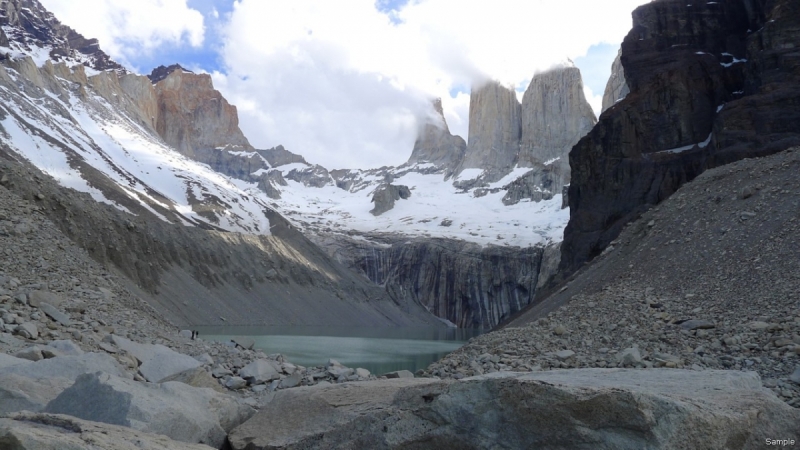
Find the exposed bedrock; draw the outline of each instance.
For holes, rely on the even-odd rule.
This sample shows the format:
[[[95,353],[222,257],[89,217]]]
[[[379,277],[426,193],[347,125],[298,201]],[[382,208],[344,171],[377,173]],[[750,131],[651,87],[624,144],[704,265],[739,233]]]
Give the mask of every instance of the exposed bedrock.
[[[624,69],[621,62],[621,48],[612,64],[610,77],[607,83],[604,93],[602,107],[602,112],[604,112],[626,97],[630,91],[626,80],[625,79]]]
[[[487,448],[596,449],[669,449],[673,448],[750,449],[763,448],[770,439],[794,439],[800,431],[800,414],[762,386],[758,375],[752,372],[718,371],[584,369],[551,371],[525,374],[503,372],[457,381],[422,379],[382,380],[352,384],[282,391],[253,418],[233,430],[228,439],[235,450],[362,448],[385,449],[483,449]]]
[[[516,248],[480,245],[459,240],[434,238],[410,238],[400,235],[368,236],[370,240],[354,239],[339,235],[327,235],[314,238],[333,258],[361,273],[374,283],[383,286],[393,298],[402,304],[420,304],[436,316],[463,328],[491,328],[534,301],[537,286],[544,278],[552,275],[552,266],[558,266],[559,254],[540,247]],[[542,274],[542,267],[548,268]]]
[[[575,144],[590,131],[597,121],[594,112],[585,97],[580,69],[571,65],[554,69],[534,75],[522,99],[521,130],[520,148],[517,163],[520,167],[533,167],[547,163],[559,166],[563,183],[569,183],[569,174],[568,153]],[[559,184],[552,193],[558,194],[563,184]]]
[[[451,134],[443,113],[441,99],[436,99],[433,103],[435,113],[425,122],[420,131],[407,164],[426,163],[431,163],[445,170],[448,177],[462,161],[465,155],[467,145],[463,138]]]
[[[400,185],[384,184],[376,188],[371,201],[374,203],[374,208],[369,212],[375,216],[378,216],[394,208],[395,202],[401,199],[407,199],[411,196],[411,192],[408,186]]]
[[[768,155],[800,143],[800,55],[796,45],[800,30],[800,3],[791,0],[710,2],[687,2],[675,0],[661,0],[641,6],[633,13],[634,27],[623,42],[621,60],[631,93],[602,115],[597,126],[575,146],[570,154],[572,177],[569,193],[571,216],[562,248],[562,274],[569,274],[600,253],[618,235],[625,224],[652,206],[662,201],[706,169],[746,158]]]
[[[473,90],[471,94],[469,118],[469,136],[465,156],[457,171],[474,168],[481,169],[493,175],[489,181],[493,181],[508,172],[513,166],[519,150],[519,144],[521,136],[521,106],[513,89],[502,85],[495,81],[490,81],[483,85]]]

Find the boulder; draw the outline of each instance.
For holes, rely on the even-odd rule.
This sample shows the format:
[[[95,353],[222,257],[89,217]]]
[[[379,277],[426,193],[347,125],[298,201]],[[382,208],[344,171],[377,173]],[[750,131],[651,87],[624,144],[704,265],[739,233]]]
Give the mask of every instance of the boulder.
[[[59,307],[64,301],[63,297],[57,294],[46,291],[34,291],[28,294],[28,304],[33,307],[40,308],[42,303],[46,303],[56,307]]]
[[[270,361],[261,359],[252,362],[239,371],[239,376],[247,381],[251,385],[263,384],[273,380],[280,379],[279,367],[277,367]]]
[[[84,352],[74,341],[70,340],[56,340],[47,344],[46,347],[53,350],[60,356],[79,356],[84,354]]]
[[[642,357],[640,351],[637,347],[632,347],[624,350],[617,355],[617,360],[625,367],[633,367],[637,365],[642,363]]]
[[[28,364],[32,362],[28,359],[24,359],[19,357],[8,355],[4,353],[0,353],[0,369],[11,366],[22,364]]]
[[[161,381],[163,383],[173,381],[180,382],[198,388],[209,388],[221,393],[225,393],[225,389],[221,387],[219,383],[213,378],[211,374],[201,367],[197,367],[166,378]]]
[[[414,378],[414,374],[411,372],[407,370],[399,370],[401,371],[397,371],[386,373],[385,376],[390,379],[399,378]]]
[[[44,412],[70,415],[81,419],[128,427],[145,432],[164,435],[175,440],[192,443],[203,443],[219,449],[224,444],[226,432],[251,417],[253,409],[238,403],[234,399],[217,393],[209,389],[198,389],[179,382],[170,382],[159,384],[145,384],[99,372],[80,376],[73,385],[47,404]]]
[[[247,337],[237,337],[231,340],[237,345],[246,350],[249,350],[254,348],[255,344],[255,340],[251,338]]]
[[[38,414],[27,412],[0,419],[0,447],[16,450],[85,450],[106,449],[127,450],[207,450],[211,448],[201,444],[192,444],[175,441],[163,436],[139,432],[131,428],[81,420],[69,416],[49,414]]]
[[[15,334],[27,339],[35,339],[39,337],[38,327],[34,324],[30,322],[26,322],[18,325],[14,330]]]
[[[37,346],[34,346],[21,350],[15,353],[14,357],[25,359],[31,361],[38,361],[44,359],[41,348]]]
[[[70,326],[72,323],[68,314],[64,313],[59,310],[54,306],[46,302],[42,302],[38,308],[48,316],[60,324],[66,326]]]
[[[162,345],[139,344],[118,336],[110,335],[108,339],[121,349],[125,350],[135,357],[141,363],[138,370],[147,381],[154,382],[158,382],[174,375],[202,366],[201,362],[190,356],[176,352]]]
[[[370,448],[394,449],[405,448],[579,448],[612,449],[667,448],[762,448],[766,439],[778,436],[795,437],[800,433],[800,411],[791,408],[762,386],[758,375],[753,372],[601,369],[581,369],[525,373],[498,373],[456,381],[425,379],[395,379],[279,391],[260,412],[228,435],[233,449],[300,448],[363,448],[366,442]]]
[[[6,414],[25,410],[32,411],[40,411],[51,401],[72,385],[80,375],[100,371],[111,373],[117,376],[125,376],[124,371],[114,359],[108,355],[95,353],[88,353],[80,356],[66,356],[32,362],[28,361],[0,367],[0,414]]]

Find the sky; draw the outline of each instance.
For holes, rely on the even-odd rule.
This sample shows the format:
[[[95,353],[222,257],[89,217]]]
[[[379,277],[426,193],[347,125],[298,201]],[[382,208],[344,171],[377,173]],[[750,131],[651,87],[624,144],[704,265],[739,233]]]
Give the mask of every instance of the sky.
[[[269,148],[280,145],[312,162],[330,168],[366,168],[403,164],[410,155],[419,128],[430,119],[432,98],[442,98],[445,116],[452,133],[467,137],[470,88],[493,78],[515,88],[521,98],[533,75],[571,59],[582,71],[587,98],[598,114],[611,64],[621,42],[631,27],[631,11],[648,0],[500,0],[466,2],[462,0],[93,0],[40,0],[57,18],[85,36],[99,39],[101,48],[132,71],[146,75],[156,66],[178,63],[191,70],[211,74],[216,88],[238,109],[241,129],[256,148]]]

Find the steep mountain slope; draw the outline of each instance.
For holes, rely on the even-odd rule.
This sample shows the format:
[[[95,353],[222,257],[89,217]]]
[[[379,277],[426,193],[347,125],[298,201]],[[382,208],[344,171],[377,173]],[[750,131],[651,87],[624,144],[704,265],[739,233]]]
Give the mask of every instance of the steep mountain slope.
[[[599,254],[618,234],[625,224],[675,192],[677,188],[709,168],[741,159],[767,155],[800,143],[800,60],[796,45],[800,31],[800,3],[790,0],[777,0],[765,2],[735,1],[728,2],[660,0],[643,5],[633,13],[634,27],[623,43],[621,59],[630,94],[601,115],[600,122],[569,154],[573,180],[569,191],[571,216],[562,247],[562,272],[568,274]]]
[[[84,39],[60,24],[34,0],[21,0],[1,3],[6,48],[0,48],[0,154],[2,183],[26,199],[39,202],[61,230],[101,263],[112,264],[131,280],[131,287],[172,321],[187,324],[238,323],[320,325],[329,321],[360,326],[427,324],[441,323],[421,306],[391,300],[384,291],[329,258],[274,210],[254,180],[245,181],[228,177],[176,151],[171,145],[196,158],[198,151],[224,152],[208,146],[221,145],[239,150],[251,149],[237,126],[236,111],[212,88],[209,76],[172,71],[154,85],[147,77],[131,74],[106,60],[99,49],[72,48]],[[294,159],[280,148],[262,152],[276,164]],[[255,155],[261,166],[270,167],[265,156]]]

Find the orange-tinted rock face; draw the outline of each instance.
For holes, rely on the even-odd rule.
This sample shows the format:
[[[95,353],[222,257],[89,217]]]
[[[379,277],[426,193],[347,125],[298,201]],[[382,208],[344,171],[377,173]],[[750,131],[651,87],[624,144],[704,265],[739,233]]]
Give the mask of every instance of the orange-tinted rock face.
[[[229,146],[235,146],[252,149],[249,143],[238,126],[238,116],[236,107],[228,103],[219,92],[213,88],[211,77],[206,74],[195,74],[180,70],[175,70],[162,80],[155,84],[158,106],[156,129],[158,133],[168,144],[187,156],[195,157],[198,150],[205,150]]]

